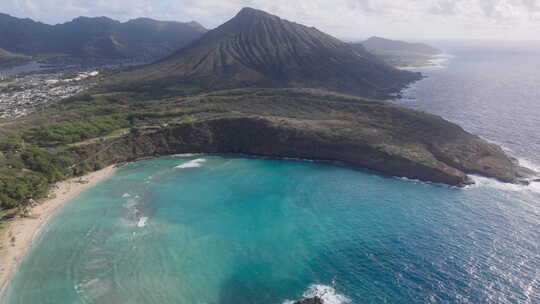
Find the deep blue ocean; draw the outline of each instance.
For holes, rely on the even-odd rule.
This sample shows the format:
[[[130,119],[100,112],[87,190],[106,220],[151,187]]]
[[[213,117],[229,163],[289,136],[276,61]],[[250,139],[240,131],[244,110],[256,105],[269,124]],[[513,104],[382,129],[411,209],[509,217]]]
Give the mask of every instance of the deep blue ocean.
[[[352,303],[540,303],[540,182],[528,186],[508,185],[475,176],[477,184],[464,190],[378,175],[370,172],[324,163],[253,158],[236,155],[179,155],[127,164],[108,180],[85,192],[66,206],[44,227],[0,300],[1,304],[76,303],[160,304],[164,303],[207,304],[280,304],[307,296],[320,295],[327,304]],[[445,50],[453,56],[436,67],[420,69],[428,77],[407,89],[396,103],[437,114],[462,125],[465,129],[504,146],[508,152],[530,166],[540,163],[540,48],[497,46],[445,46]]]

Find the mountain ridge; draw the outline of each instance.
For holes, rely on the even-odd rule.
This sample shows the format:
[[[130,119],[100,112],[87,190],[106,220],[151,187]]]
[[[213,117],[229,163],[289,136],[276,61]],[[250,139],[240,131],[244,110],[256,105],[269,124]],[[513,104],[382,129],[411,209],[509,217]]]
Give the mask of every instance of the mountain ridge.
[[[442,51],[436,48],[424,43],[413,43],[397,40],[393,40],[375,36],[373,36],[362,42],[362,45],[369,51],[375,51],[379,50],[390,51],[399,51],[414,52],[422,54],[431,55],[437,55],[442,53]]]
[[[360,43],[352,43],[351,47],[365,49],[386,62],[391,65],[399,67],[422,66],[432,65],[431,60],[436,56],[442,54],[442,51],[425,43],[413,43],[397,40],[393,40],[374,36]]]
[[[160,21],[148,18],[138,18],[122,22],[106,17],[79,17],[64,23],[53,25],[37,22],[27,18],[23,19],[0,13],[0,47],[10,52],[32,56],[59,54],[83,58],[103,58],[108,59],[143,58],[157,59],[162,58],[197,39],[207,31],[203,26],[194,21],[185,23],[173,21]]]

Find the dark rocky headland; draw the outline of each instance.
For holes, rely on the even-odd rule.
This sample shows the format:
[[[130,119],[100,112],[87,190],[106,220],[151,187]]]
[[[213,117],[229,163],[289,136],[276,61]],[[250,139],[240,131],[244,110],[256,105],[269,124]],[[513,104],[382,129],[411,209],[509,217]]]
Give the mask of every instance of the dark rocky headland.
[[[342,162],[353,167],[370,169],[384,174],[458,186],[471,184],[467,174],[475,174],[495,178],[504,182],[517,182],[521,176],[517,166],[500,148],[468,133],[458,126],[437,116],[403,108],[392,104],[310,89],[245,89],[219,92],[180,99],[167,103],[168,108],[178,107],[193,113],[189,121],[148,129],[140,134],[133,134],[113,141],[85,146],[82,156],[77,158],[92,159],[103,164],[112,164],[144,158],[183,153],[238,153],[262,156],[299,158]],[[207,109],[204,113],[199,109]]]

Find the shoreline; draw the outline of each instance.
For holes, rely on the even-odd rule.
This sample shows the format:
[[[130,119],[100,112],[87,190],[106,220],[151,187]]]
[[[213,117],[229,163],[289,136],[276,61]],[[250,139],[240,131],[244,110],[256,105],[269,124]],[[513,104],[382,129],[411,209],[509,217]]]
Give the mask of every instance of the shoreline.
[[[455,57],[454,55],[447,53],[440,53],[442,54],[434,55],[430,56],[430,58],[425,60],[422,64],[400,65],[394,66],[397,68],[401,70],[413,70],[411,71],[420,70],[434,68],[436,69],[441,68],[445,68],[446,66],[442,64],[445,63]]]
[[[33,241],[41,229],[55,213],[83,191],[92,187],[109,177],[116,171],[116,166],[113,165],[91,173],[81,177],[77,177],[56,183],[53,187],[50,197],[42,203],[31,208],[28,217],[16,217],[7,221],[7,227],[1,231],[0,240],[0,295],[3,293],[8,281],[11,279],[20,261],[32,245]]]

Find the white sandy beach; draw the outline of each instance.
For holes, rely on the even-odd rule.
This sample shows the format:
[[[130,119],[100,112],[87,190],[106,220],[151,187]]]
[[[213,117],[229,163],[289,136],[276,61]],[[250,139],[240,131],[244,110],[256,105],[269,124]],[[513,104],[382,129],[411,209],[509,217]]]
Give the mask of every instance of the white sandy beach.
[[[31,245],[33,240],[41,228],[53,214],[69,201],[85,190],[93,186],[112,175],[115,170],[114,165],[81,177],[75,178],[58,183],[53,190],[51,198],[32,208],[28,217],[18,217],[10,221],[7,228],[3,231],[0,240],[0,292],[1,292],[14,271],[18,263]]]

